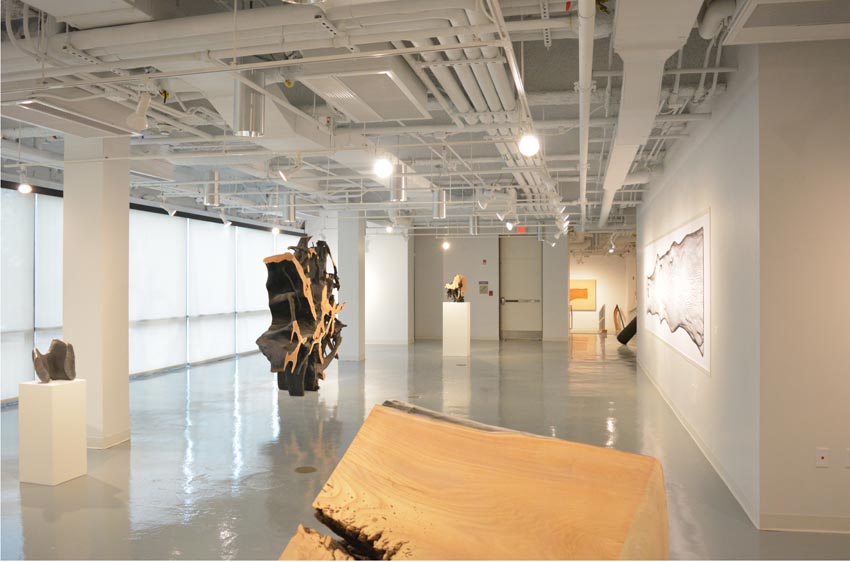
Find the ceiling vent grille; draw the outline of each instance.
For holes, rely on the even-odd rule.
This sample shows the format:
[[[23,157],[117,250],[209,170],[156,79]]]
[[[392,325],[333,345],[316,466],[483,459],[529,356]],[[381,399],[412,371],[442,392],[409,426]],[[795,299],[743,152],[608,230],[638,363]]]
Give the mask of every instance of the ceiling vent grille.
[[[740,3],[730,27],[725,44],[750,44],[797,41],[832,40],[850,38],[850,0],[746,0]]]

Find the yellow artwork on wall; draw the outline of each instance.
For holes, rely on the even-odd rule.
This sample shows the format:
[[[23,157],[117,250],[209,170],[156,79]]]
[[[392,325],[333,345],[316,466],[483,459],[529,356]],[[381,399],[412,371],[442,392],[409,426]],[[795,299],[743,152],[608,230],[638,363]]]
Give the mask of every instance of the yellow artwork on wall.
[[[596,311],[596,280],[570,279],[569,300],[571,306],[574,311]]]

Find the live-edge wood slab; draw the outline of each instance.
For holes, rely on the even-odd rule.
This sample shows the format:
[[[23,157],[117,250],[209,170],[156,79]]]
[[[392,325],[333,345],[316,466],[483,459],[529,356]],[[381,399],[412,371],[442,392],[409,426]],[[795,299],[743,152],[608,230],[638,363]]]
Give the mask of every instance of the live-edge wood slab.
[[[661,465],[655,458],[496,428],[450,418],[438,413],[398,403],[374,408],[314,502],[317,517],[357,549],[353,551],[325,536],[326,544],[338,549],[336,555],[366,552],[369,558],[402,559],[661,559],[669,556],[666,499]],[[321,540],[300,527],[282,555],[282,559],[304,559],[318,556],[318,551],[304,550],[304,544]]]

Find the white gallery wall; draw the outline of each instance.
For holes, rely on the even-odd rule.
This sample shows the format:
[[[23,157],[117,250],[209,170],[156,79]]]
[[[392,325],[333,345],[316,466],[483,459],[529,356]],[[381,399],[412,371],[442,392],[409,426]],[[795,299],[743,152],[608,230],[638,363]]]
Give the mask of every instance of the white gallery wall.
[[[712,119],[692,129],[689,138],[676,143],[665,161],[665,173],[653,183],[647,202],[639,208],[637,237],[638,313],[638,364],[653,381],[753,521],[758,525],[759,499],[759,255],[758,84],[757,49],[739,48],[738,72],[731,75],[729,87],[712,110]],[[644,247],[705,213],[710,211],[711,325],[705,327],[712,335],[711,372],[704,370],[646,329],[645,262],[656,257],[644,255]]]
[[[635,255],[629,255],[621,256],[613,254],[583,256],[579,259],[571,256],[569,263],[570,278],[584,280],[592,279],[596,281],[596,311],[587,311],[573,310],[572,315],[572,330],[576,332],[597,332],[599,324],[599,310],[605,305],[605,320],[606,328],[610,333],[614,334],[614,307],[619,305],[624,317],[628,317],[628,279],[629,267],[626,262],[635,260]]]
[[[848,247],[847,215],[850,202],[850,40],[760,46],[759,51],[760,242],[761,396],[761,527],[772,529],[807,529],[850,532],[850,384],[850,350],[847,321],[850,310],[850,251]],[[830,468],[815,468],[815,449],[822,446],[831,450]]]
[[[499,340],[499,299],[500,295],[499,262],[499,237],[477,237],[449,238],[450,248],[444,251],[441,247],[443,239],[430,236],[416,236],[414,243],[414,265],[415,339],[438,339],[442,337],[442,303],[446,300],[444,286],[457,274],[466,275],[467,282],[466,300],[471,303],[471,337],[475,340]],[[542,277],[543,339],[553,341],[565,341],[568,336],[567,314],[569,263],[566,240],[561,240],[554,248],[542,242]],[[479,293],[479,282],[487,282],[487,294]]]
[[[371,234],[366,237],[365,268],[365,321],[366,325],[365,338],[367,344],[407,344],[413,342],[413,278],[412,274],[413,260],[413,241],[400,234]]]

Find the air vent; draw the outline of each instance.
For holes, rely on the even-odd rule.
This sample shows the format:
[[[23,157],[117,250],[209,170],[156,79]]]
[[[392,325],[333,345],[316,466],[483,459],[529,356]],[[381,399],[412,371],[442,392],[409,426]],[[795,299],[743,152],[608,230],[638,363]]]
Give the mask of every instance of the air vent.
[[[782,42],[846,39],[850,37],[850,0],[746,0],[740,3],[732,22],[725,44],[748,44]]]
[[[22,102],[11,108],[6,113],[11,117],[33,125],[45,127],[85,138],[94,138],[114,136],[126,136],[132,134],[132,131],[90,117],[63,107],[39,100]]]
[[[426,108],[427,94],[420,81],[405,63],[390,59],[351,61],[345,65],[333,64],[310,65],[298,80],[355,122],[375,122],[389,120],[414,120],[431,118]]]

